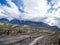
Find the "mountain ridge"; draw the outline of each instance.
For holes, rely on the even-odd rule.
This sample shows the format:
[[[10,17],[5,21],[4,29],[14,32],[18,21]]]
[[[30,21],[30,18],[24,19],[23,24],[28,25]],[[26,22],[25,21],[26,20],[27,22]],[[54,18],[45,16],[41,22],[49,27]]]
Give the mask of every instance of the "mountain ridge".
[[[2,18],[1,20],[0,18],[0,22],[13,24],[21,24],[25,25],[23,24],[28,25],[33,25],[44,26],[49,26],[49,25],[42,22],[39,22],[27,21],[22,20],[14,19],[10,21],[8,19],[4,18]]]
[[[0,22],[7,24],[11,25],[10,24],[16,25],[14,24],[23,25],[28,25],[34,28],[42,29],[39,27],[43,27],[43,29],[50,29],[51,28],[53,30],[58,30],[56,31],[60,30],[57,26],[51,26],[42,22],[37,22],[27,21],[14,19],[10,21],[8,19],[4,18],[2,18],[1,20],[0,18]]]

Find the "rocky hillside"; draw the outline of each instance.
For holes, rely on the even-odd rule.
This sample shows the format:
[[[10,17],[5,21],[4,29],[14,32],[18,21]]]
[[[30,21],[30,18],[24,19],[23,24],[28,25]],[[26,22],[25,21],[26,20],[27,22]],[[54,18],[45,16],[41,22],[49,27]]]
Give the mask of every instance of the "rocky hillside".
[[[55,26],[50,27],[52,26],[44,26],[30,25],[24,25],[14,24],[10,24],[0,23],[0,44],[3,45],[60,45],[60,29]],[[22,37],[21,38],[21,36],[22,36]],[[26,38],[25,39],[25,37],[26,37]],[[12,44],[12,42],[13,42],[13,43]]]
[[[60,45],[60,32],[57,32],[51,35],[48,35],[41,39],[37,41],[38,42],[34,45]]]

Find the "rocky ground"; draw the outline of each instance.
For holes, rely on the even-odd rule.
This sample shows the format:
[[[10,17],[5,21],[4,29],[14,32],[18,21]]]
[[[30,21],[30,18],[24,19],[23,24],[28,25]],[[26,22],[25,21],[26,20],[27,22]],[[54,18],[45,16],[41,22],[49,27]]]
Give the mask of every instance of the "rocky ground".
[[[5,24],[1,23],[3,24],[0,23],[1,24],[0,27],[0,45],[60,45],[60,31],[58,31],[59,29],[55,27],[43,27],[35,26],[27,25],[23,25],[11,24],[12,25]]]
[[[12,36],[5,39],[6,38],[2,38],[2,39],[0,37],[0,45],[59,45],[60,45],[60,34],[59,36],[60,32],[59,31],[59,34],[57,33],[46,35],[39,36],[37,37],[29,35],[22,35]],[[1,43],[1,39],[2,41],[3,39],[2,44]],[[5,41],[5,42],[4,43],[4,41]]]
[[[35,34],[31,34],[31,35],[18,34],[18,35],[14,35],[14,36],[2,36],[2,37],[0,37],[0,45],[32,45],[30,43],[34,42],[34,40],[36,40],[36,43],[40,39],[40,37],[43,38],[42,36],[43,36],[44,34],[43,35],[37,35],[37,34],[35,35]],[[45,35],[46,35],[46,34]],[[37,40],[36,39],[37,39]]]

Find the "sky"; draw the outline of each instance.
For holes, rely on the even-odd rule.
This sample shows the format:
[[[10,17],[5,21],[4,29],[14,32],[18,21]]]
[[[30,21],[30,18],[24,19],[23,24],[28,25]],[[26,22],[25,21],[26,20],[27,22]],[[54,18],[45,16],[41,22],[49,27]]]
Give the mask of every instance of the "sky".
[[[14,19],[23,20],[32,21],[39,22],[43,22],[51,26],[56,26],[60,28],[60,0],[0,0],[0,20],[2,18],[6,18],[10,21]]]

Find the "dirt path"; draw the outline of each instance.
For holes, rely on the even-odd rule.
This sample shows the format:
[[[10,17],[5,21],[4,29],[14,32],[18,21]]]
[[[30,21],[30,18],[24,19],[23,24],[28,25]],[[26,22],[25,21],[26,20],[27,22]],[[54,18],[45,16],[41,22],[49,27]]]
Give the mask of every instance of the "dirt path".
[[[45,36],[41,36],[36,38],[29,44],[27,45],[32,45],[36,44],[36,42],[40,39],[44,37]]]

